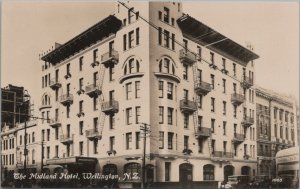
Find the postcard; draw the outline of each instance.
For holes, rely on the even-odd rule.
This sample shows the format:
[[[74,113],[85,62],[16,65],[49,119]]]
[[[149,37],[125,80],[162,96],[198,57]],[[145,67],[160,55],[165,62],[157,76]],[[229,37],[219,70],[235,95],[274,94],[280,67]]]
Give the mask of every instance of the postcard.
[[[229,2],[143,1],[11,1],[2,1],[1,41],[1,187],[8,188],[236,188],[299,188],[299,82],[299,5],[295,2]]]

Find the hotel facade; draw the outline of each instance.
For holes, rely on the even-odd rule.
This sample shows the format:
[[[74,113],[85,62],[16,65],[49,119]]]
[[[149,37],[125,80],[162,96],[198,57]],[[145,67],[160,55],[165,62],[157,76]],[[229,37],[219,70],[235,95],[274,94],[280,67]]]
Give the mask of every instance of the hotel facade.
[[[255,117],[257,113],[256,96],[253,86],[255,82],[255,67],[254,60],[259,57],[252,51],[251,46],[244,47],[183,12],[181,3],[163,2],[129,2],[116,4],[115,14],[107,17],[63,44],[55,43],[55,48],[40,57],[41,70],[41,97],[39,109],[41,119],[36,120],[37,126],[32,128],[38,134],[35,139],[37,147],[33,153],[40,152],[34,162],[37,172],[42,169],[46,172],[59,171],[63,168],[75,173],[97,173],[118,175],[123,178],[124,173],[142,173],[142,160],[145,138],[145,182],[153,186],[172,185],[213,185],[220,181],[227,180],[229,175],[243,175],[256,176],[258,171],[257,162],[257,126]],[[117,184],[128,187],[140,184],[141,179],[130,178]],[[96,180],[87,180],[81,184],[102,185]],[[145,131],[140,127],[146,127]]]

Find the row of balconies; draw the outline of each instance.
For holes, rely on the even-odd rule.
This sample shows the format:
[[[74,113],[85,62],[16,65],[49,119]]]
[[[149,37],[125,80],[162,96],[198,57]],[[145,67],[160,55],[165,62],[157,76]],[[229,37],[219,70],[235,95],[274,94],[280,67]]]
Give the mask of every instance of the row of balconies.
[[[86,137],[90,140],[97,140],[101,139],[101,135],[98,129],[88,129],[90,130],[86,130]],[[74,133],[73,135],[69,134],[63,134],[65,135],[60,135],[59,141],[63,144],[65,145],[69,145],[73,143],[74,141]]]
[[[118,63],[119,59],[119,55],[117,51],[113,50],[111,51],[106,53],[101,56],[101,64],[102,64],[106,67],[108,67],[113,66],[113,65]],[[55,90],[61,87],[61,82],[57,79],[59,78],[54,78],[50,80],[50,85],[49,85],[51,89]],[[94,67],[99,65],[99,62],[97,61],[95,61],[91,63],[91,66]],[[72,76],[70,75],[72,74],[67,74],[65,77],[66,79]]]

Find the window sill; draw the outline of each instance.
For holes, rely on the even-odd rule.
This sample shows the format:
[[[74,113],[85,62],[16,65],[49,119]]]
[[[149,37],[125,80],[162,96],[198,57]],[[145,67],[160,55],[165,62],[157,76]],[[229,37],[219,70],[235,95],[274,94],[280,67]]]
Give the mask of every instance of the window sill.
[[[160,22],[165,24],[173,28],[175,28],[175,25],[173,25],[168,22],[166,22],[163,20],[158,19]],[[175,23],[175,20],[174,21]]]
[[[144,75],[144,73],[140,72],[136,72],[138,73],[133,73],[125,75],[121,77],[120,76],[119,83],[121,84],[126,80],[128,79],[135,78],[143,77]]]

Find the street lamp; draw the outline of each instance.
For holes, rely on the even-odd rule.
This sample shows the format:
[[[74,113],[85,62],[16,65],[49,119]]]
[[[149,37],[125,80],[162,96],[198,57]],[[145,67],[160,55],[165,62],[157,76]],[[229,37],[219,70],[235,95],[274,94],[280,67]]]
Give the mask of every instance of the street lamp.
[[[25,187],[29,187],[26,185],[28,184],[27,181],[28,181],[27,176],[27,157],[28,153],[27,146],[27,120],[29,117],[28,115],[28,118],[25,114],[26,118],[24,120],[24,141],[25,139],[24,144],[24,172],[26,176],[25,181]],[[30,108],[30,100],[31,96],[29,95],[27,90],[24,90],[23,98],[23,102],[21,103],[22,107],[23,105],[28,103],[28,107],[29,109],[27,110],[27,114],[29,114]],[[23,186],[24,188],[24,185]]]

